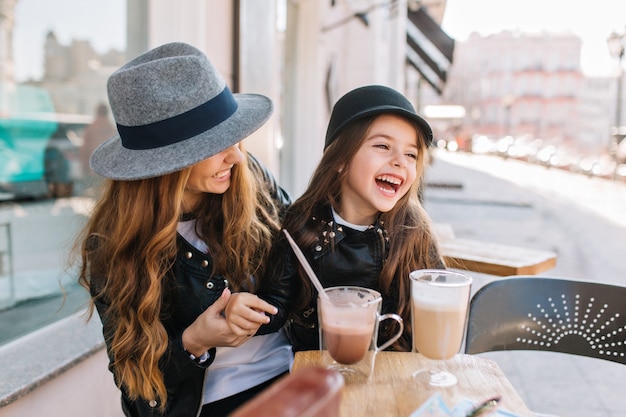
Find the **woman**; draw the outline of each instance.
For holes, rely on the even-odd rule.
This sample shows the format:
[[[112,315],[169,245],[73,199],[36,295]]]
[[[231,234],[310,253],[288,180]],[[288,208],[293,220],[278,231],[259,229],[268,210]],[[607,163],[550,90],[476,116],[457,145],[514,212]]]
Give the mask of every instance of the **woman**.
[[[428,123],[416,113],[409,101],[398,92],[386,86],[371,85],[354,89],[346,94],[334,105],[327,131],[324,153],[305,192],[288,210],[283,226],[293,235],[324,287],[343,286],[361,286],[379,291],[383,298],[383,313],[398,313],[406,323],[410,323],[410,272],[416,269],[445,267],[430,227],[430,220],[419,200],[418,191],[422,183],[432,132]],[[274,275],[300,283],[299,302],[294,311],[290,329],[294,351],[319,349],[317,305],[317,294],[280,235],[274,255],[280,259],[269,263],[275,266]],[[395,350],[411,351],[411,325],[405,324],[403,336],[392,346]],[[385,340],[397,330],[382,327],[380,336]]]
[[[108,179],[83,234],[81,243],[80,283],[89,290],[102,323],[112,373],[122,392],[122,405],[125,416],[224,416],[289,370],[292,356],[288,341],[280,330],[285,320],[284,306],[288,296],[288,287],[279,282],[266,282],[262,279],[271,241],[279,230],[280,212],[290,200],[260,163],[245,152],[240,142],[265,123],[273,110],[269,98],[252,94],[232,94],[206,56],[194,47],[183,43],[172,43],[155,48],[130,61],[112,74],[107,83],[110,106],[120,133],[96,148],[89,161],[94,172]]]

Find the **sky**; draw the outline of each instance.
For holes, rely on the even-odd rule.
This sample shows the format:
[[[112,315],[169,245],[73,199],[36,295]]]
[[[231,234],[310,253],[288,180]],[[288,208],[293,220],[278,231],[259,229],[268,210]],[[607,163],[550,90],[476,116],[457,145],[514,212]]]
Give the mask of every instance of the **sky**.
[[[43,72],[43,60],[44,46],[47,33],[52,30],[61,44],[69,45],[73,39],[78,40],[89,40],[96,51],[103,53],[113,48],[124,51],[126,40],[126,0],[18,0],[15,10],[16,15],[14,30],[14,52],[16,75],[17,81],[23,81],[29,78],[39,79]]]
[[[589,1],[575,0],[448,0],[442,26],[448,35],[460,41],[465,40],[471,32],[477,32],[482,35],[497,33],[503,30],[538,31],[558,32],[568,30],[582,38],[581,61],[581,69],[586,76],[608,76],[616,74],[617,60],[609,55],[607,44],[607,38],[611,32],[625,33],[626,27],[626,0],[593,0]]]
[[[626,0],[448,0],[442,27],[451,36],[460,41],[465,40],[473,30],[485,36],[505,30],[538,31],[543,30],[553,32],[569,30],[582,38],[581,67],[585,75],[600,76],[615,75],[618,62],[608,54],[606,39],[613,30],[622,33],[626,30]],[[18,82],[30,78],[39,78],[43,72],[42,57],[46,34],[52,29],[62,44],[69,44],[72,39],[89,40],[98,52],[105,52],[111,48],[124,49],[126,32],[125,21],[125,0],[18,0],[16,8],[16,19],[14,35],[14,54]]]

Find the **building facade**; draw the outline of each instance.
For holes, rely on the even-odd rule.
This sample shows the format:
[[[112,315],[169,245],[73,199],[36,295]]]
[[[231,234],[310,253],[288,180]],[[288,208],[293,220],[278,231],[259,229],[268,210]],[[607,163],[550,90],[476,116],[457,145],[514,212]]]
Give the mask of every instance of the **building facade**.
[[[484,37],[474,33],[465,41],[457,43],[454,62],[444,95],[444,100],[448,103],[464,105],[467,113],[457,133],[468,138],[476,134],[499,138],[508,136],[540,139],[543,143],[567,147],[581,153],[607,153],[609,145],[615,106],[615,79],[585,77],[580,68],[581,38],[571,33],[525,33],[506,31]]]
[[[459,42],[450,78],[445,94],[446,101],[462,105],[468,110],[463,129],[466,134],[477,133],[496,137],[530,135],[535,137],[568,142],[577,141],[579,130],[576,125],[579,115],[580,90],[583,83],[583,77],[580,67],[581,39],[570,33],[551,34],[547,33],[528,34],[506,31],[495,35],[483,36],[474,33],[464,42]]]
[[[98,54],[87,40],[72,40],[70,44],[63,44],[59,42],[54,32],[49,32],[46,38],[44,49],[44,72],[41,80],[32,80],[25,84],[38,87],[48,92],[54,105],[55,112],[69,114],[92,115],[99,104],[107,102],[106,89],[106,82],[111,73],[125,62],[125,55],[123,51],[111,50],[104,54]]]

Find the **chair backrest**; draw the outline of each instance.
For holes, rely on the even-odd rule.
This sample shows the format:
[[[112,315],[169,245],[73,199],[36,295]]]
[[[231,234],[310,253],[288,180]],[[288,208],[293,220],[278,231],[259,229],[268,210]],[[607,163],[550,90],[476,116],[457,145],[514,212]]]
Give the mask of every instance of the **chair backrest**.
[[[490,282],[478,290],[471,300],[469,313],[465,352],[471,354],[493,351],[510,350],[533,350],[552,351],[598,358],[626,364],[626,287],[593,282],[587,282],[567,279],[530,276],[515,276]]]

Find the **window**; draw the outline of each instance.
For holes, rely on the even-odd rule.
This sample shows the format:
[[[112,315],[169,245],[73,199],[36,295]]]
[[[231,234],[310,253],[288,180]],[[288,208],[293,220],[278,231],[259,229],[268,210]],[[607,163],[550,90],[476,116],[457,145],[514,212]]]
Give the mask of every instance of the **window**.
[[[91,150],[101,142],[114,134],[114,125],[108,111],[105,84],[111,72],[125,62],[126,34],[126,0],[87,2],[80,0],[20,0],[16,2],[6,2],[1,11],[0,30],[5,43],[0,43],[0,200],[0,345],[79,310],[86,305],[87,292],[76,284],[76,275],[67,269],[67,258],[77,233],[88,215],[90,200],[85,197],[93,194],[99,180],[89,170],[87,160]],[[91,124],[101,124],[98,134],[92,134]]]

